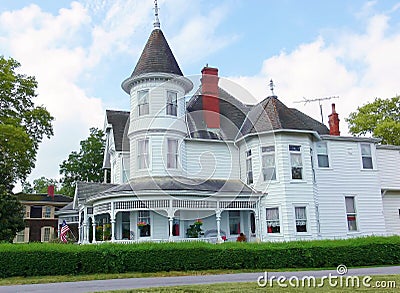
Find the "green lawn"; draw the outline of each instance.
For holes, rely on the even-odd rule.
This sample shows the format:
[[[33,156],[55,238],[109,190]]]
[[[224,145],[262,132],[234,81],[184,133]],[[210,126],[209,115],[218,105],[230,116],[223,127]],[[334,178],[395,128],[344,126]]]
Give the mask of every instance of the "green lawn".
[[[338,287],[334,288],[329,286],[326,282],[324,287],[318,288],[294,288],[289,286],[286,288],[279,287],[276,283],[271,287],[267,286],[265,287],[259,287],[256,282],[238,283],[226,283],[203,285],[182,286],[166,287],[162,287],[142,289],[115,291],[109,291],[118,293],[125,292],[181,292],[222,292],[284,292],[325,292],[323,293],[332,292],[400,292],[400,275],[386,275],[382,276],[373,276],[370,283],[372,287],[368,288],[363,287],[357,288]],[[390,282],[395,281],[397,288],[373,288],[376,281],[381,282]]]

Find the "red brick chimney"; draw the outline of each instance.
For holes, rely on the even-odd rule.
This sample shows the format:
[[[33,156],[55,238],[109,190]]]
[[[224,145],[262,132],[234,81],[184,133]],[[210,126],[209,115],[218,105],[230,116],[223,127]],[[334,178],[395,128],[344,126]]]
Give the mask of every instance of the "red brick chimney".
[[[202,76],[201,80],[202,86],[202,96],[203,114],[205,122],[208,128],[220,128],[220,111],[218,95],[218,69],[206,66],[202,70]]]
[[[336,136],[340,136],[339,125],[339,119],[335,109],[335,105],[336,104],[332,103],[332,113],[327,117],[329,117],[329,121],[330,135]]]

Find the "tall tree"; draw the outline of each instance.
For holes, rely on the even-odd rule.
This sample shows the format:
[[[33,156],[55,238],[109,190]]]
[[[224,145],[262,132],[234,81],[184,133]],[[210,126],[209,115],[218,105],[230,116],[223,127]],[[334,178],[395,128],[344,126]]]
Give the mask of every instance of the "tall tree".
[[[45,135],[48,139],[53,133],[52,123],[53,118],[47,110],[42,106],[35,106],[33,100],[36,96],[37,83],[34,77],[15,72],[21,66],[17,61],[11,58],[7,59],[0,55],[0,241],[12,241],[16,233],[24,228],[22,209],[21,205],[12,193],[12,189],[17,181],[24,181],[34,166],[39,145]]]
[[[50,114],[43,106],[35,106],[33,100],[36,96],[37,83],[34,77],[15,72],[20,67],[20,63],[11,58],[7,59],[0,55],[0,184],[4,186],[7,190],[11,191],[15,183],[20,180],[24,181],[34,166],[39,145],[45,135],[48,139],[53,133],[52,122],[54,118]]]
[[[90,128],[90,134],[88,138],[80,142],[81,147],[80,152],[72,151],[67,160],[64,160],[60,166],[60,174],[64,176],[61,180],[62,186],[61,192],[71,196],[74,194],[75,182],[77,181],[98,182],[102,182],[103,176],[102,168],[105,145],[104,132],[96,128]]]
[[[385,144],[400,145],[400,96],[397,96],[391,99],[383,99],[377,98],[372,102],[358,108],[356,112],[352,112],[346,120],[349,124],[349,131],[354,135],[363,135],[370,134],[374,137],[382,139],[382,143]]]
[[[15,196],[8,190],[4,186],[0,185],[0,241],[5,241],[12,242],[17,232],[23,230],[25,226],[23,219],[23,207]]]

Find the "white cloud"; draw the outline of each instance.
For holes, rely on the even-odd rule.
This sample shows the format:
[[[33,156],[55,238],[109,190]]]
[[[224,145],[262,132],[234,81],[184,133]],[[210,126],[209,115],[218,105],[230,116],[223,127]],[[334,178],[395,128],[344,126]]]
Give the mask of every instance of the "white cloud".
[[[19,10],[0,13],[0,31],[3,36],[0,41],[1,47],[6,48],[6,52],[21,63],[21,72],[35,76],[38,82],[38,96],[35,100],[36,104],[45,106],[55,118],[54,126],[55,136],[50,140],[45,140],[41,145],[38,154],[36,168],[31,177],[47,176],[52,177],[57,176],[61,153],[64,159],[70,151],[77,148],[81,139],[87,136],[89,127],[94,126],[101,126],[104,113],[101,99],[90,97],[78,84],[79,80],[87,65],[87,51],[76,42],[82,29],[90,24],[91,19],[86,10],[82,5],[76,2],[72,2],[69,8],[60,9],[56,15],[44,11],[36,5],[30,5]]]
[[[178,19],[186,14],[187,20],[178,34],[171,39],[171,43],[175,53],[183,63],[187,64],[196,62],[209,55],[227,46],[236,40],[238,36],[232,35],[220,35],[216,33],[217,29],[228,14],[231,8],[227,3],[223,3],[211,8],[208,12],[202,13],[195,1],[187,1],[177,0],[175,5],[172,7],[181,7],[170,12],[169,18],[174,19]]]
[[[104,105],[101,99],[88,92],[89,86],[82,85],[82,80],[92,79],[109,59],[133,54],[135,59],[139,55],[150,30],[153,17],[152,9],[153,1],[131,0],[105,0],[99,1],[87,0],[79,2],[71,2],[69,7],[63,8],[54,13],[46,11],[40,6],[33,4],[17,10],[0,13],[0,45],[3,49],[2,54],[13,57],[22,64],[21,72],[35,76],[38,82],[38,96],[35,102],[39,105],[44,105],[55,118],[54,126],[55,136],[40,145],[36,167],[30,177],[34,179],[41,176],[57,177],[60,162],[66,158],[71,151],[79,149],[79,141],[87,137],[89,127],[96,126],[101,128],[104,117]],[[225,46],[232,40],[228,37],[217,37],[214,32],[221,23],[227,11],[226,6],[219,4],[210,11],[202,13],[198,12],[196,2],[192,1],[175,0],[184,9],[173,9],[164,1],[160,1],[161,11],[167,13],[163,17],[179,20],[179,34],[172,40],[181,60],[193,60],[215,51]],[[194,17],[189,18],[185,16],[196,13]]]
[[[322,102],[324,113],[324,121],[327,122],[327,116],[330,112],[330,104],[334,101],[341,120],[341,128],[342,134],[348,134],[347,126],[344,119],[359,106],[371,101],[376,97],[390,98],[399,93],[398,72],[400,65],[400,33],[389,34],[391,17],[387,14],[376,14],[369,16],[364,33],[340,31],[335,39],[327,43],[322,36],[310,43],[300,45],[291,52],[283,52],[264,61],[260,73],[255,76],[245,76],[231,77],[230,79],[242,85],[260,100],[269,95],[268,81],[272,78],[276,86],[275,92],[284,103],[291,107],[295,107],[316,119],[321,120],[318,103],[310,103],[306,105],[292,103],[305,97],[309,99],[333,96],[339,96],[339,99]]]

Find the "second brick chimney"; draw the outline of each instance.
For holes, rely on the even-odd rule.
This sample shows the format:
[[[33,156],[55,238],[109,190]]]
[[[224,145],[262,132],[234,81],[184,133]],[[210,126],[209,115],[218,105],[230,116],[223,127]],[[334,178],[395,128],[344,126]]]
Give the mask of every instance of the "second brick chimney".
[[[328,116],[329,118],[329,125],[330,135],[336,136],[340,136],[339,125],[339,119],[335,109],[335,105],[333,102],[332,107],[332,113]]]
[[[218,69],[206,66],[202,70],[202,76],[201,80],[202,88],[202,98],[203,112],[204,120],[208,128],[219,129],[220,127],[220,111],[218,95],[218,83],[219,79],[218,74]]]

